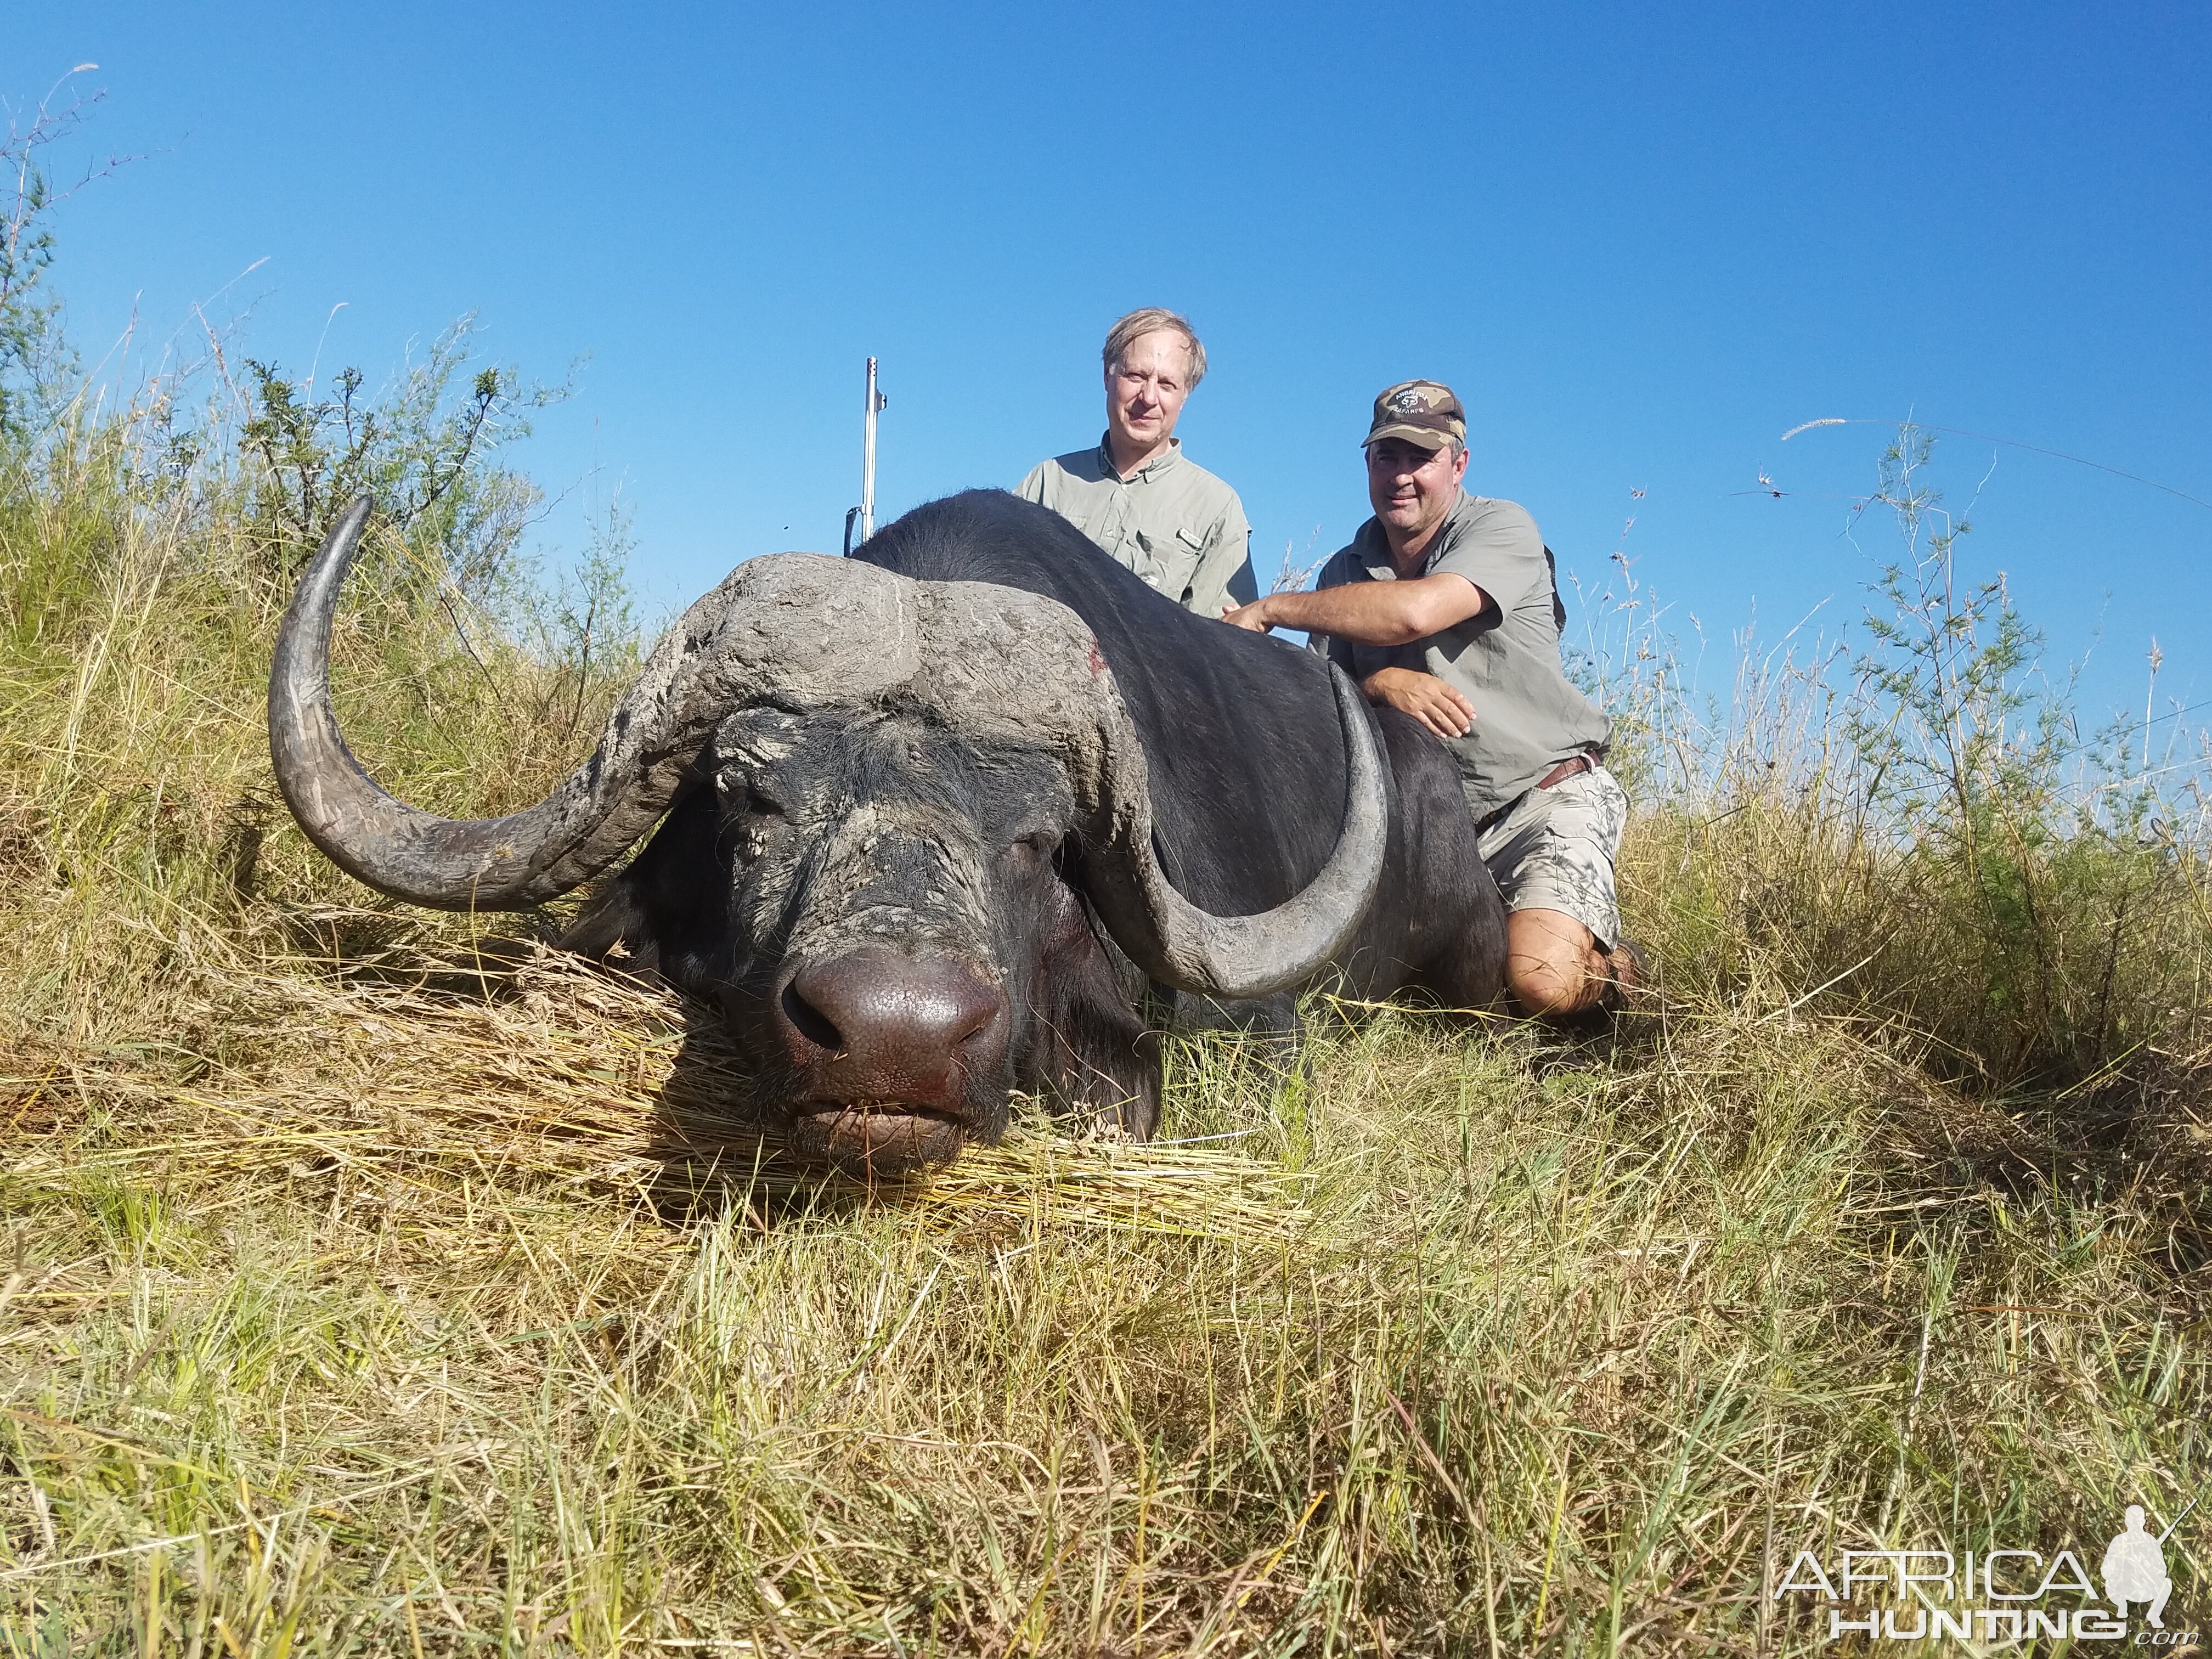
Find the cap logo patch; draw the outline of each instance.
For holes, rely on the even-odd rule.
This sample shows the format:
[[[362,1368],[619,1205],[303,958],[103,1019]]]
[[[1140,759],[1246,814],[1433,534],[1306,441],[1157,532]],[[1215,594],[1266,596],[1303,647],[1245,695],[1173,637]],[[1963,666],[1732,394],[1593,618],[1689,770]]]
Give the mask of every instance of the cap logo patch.
[[[1398,415],[1409,416],[1418,412],[1425,412],[1425,399],[1420,392],[1409,389],[1401,392],[1390,399],[1388,406]]]

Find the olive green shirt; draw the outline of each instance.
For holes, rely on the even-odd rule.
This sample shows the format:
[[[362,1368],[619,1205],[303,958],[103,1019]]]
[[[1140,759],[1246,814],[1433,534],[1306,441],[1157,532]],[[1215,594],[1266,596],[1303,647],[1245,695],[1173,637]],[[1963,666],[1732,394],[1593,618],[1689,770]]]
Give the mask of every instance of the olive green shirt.
[[[1530,515],[1516,503],[1461,494],[1426,552],[1419,574],[1458,574],[1481,591],[1486,604],[1475,615],[1443,631],[1393,647],[1316,635],[1315,644],[1360,681],[1388,665],[1436,675],[1464,696],[1476,712],[1473,727],[1462,737],[1444,740],[1458,764],[1468,799],[1479,817],[1506,805],[1531,788],[1558,763],[1583,750],[1602,751],[1610,736],[1609,720],[1566,677],[1559,648],[1562,619],[1552,559]],[[1322,570],[1316,588],[1399,579],[1380,525],[1371,517]]]
[[[1083,532],[1106,553],[1160,592],[1196,614],[1218,619],[1234,579],[1247,571],[1244,592],[1251,592],[1248,568],[1249,529],[1238,495],[1227,483],[1182,457],[1179,441],[1124,479],[1116,471],[1103,439],[1097,447],[1042,461],[1024,477],[1013,493],[1057,513]]]

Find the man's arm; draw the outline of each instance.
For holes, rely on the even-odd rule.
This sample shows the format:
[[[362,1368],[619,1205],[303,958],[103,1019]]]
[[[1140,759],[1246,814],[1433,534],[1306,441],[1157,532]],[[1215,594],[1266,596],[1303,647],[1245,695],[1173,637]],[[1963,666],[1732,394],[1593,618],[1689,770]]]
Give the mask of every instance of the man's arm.
[[[1410,580],[1351,583],[1312,592],[1270,594],[1224,618],[1255,632],[1283,625],[1375,646],[1397,646],[1423,638],[1477,615],[1488,602],[1480,589],[1460,575],[1442,574]],[[1461,736],[1471,728],[1477,712],[1462,695],[1442,679],[1416,669],[1387,665],[1364,678],[1361,687],[1370,701],[1401,709],[1443,738]]]
[[[1224,620],[1260,633],[1279,626],[1322,633],[1369,645],[1389,647],[1409,643],[1462,623],[1482,611],[1488,601],[1482,591],[1462,576],[1443,573],[1408,580],[1349,583],[1314,592],[1273,593],[1230,613]]]

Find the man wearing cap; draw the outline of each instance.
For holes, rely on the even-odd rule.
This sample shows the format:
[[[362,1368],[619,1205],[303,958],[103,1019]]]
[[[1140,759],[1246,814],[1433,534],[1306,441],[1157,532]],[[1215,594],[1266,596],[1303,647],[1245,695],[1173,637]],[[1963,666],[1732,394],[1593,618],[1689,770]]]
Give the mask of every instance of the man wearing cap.
[[[1516,503],[1471,495],[1461,487],[1467,465],[1464,410],[1448,386],[1418,380],[1389,387],[1376,398],[1364,447],[1372,516],[1324,568],[1312,592],[1271,594],[1231,614],[1229,622],[1257,631],[1279,625],[1304,630],[1378,702],[1397,708],[1428,726],[1453,751],[1478,828],[1478,845],[1509,906],[1507,981],[1517,1002],[1533,1015],[1569,1016],[1636,987],[1635,952],[1621,943],[1613,866],[1626,815],[1626,793],[1601,763],[1610,732],[1607,718],[1565,678],[1559,647],[1564,619],[1550,556],[1530,515]]]
[[[1206,371],[1204,349],[1186,319],[1162,308],[1146,308],[1125,315],[1109,330],[1103,352],[1108,428],[1098,446],[1042,461],[1024,477],[1013,493],[1058,512],[1111,556],[1186,609],[1212,619],[1255,598],[1256,586],[1249,559],[1249,529],[1236,491],[1185,458],[1173,432],[1185,400]]]

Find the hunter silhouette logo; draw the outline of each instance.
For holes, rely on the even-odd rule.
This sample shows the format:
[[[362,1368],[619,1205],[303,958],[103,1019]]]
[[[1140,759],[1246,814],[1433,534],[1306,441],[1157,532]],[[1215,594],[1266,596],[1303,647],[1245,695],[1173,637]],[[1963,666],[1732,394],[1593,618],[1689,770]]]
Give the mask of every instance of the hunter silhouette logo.
[[[2145,1511],[2141,1505],[2130,1505],[2124,1513],[2125,1530],[2112,1540],[2103,1557],[2101,1570],[2108,1599],[2124,1620],[2131,1602],[2148,1602],[2148,1621],[2151,1627],[2163,1629],[2162,1613],[2172,1587],[2165,1565],[2162,1547],[2188,1509],[2154,1539],[2145,1530]]]
[[[2160,1534],[2149,1533],[2142,1504],[2127,1507],[2123,1530],[2111,1539],[2100,1563],[2103,1596],[2075,1550],[2063,1548],[2049,1559],[2030,1548],[1996,1547],[1957,1555],[1944,1548],[1847,1550],[1829,1567],[1811,1550],[1801,1551],[1772,1592],[1773,1600],[1810,1592],[1828,1604],[1826,1637],[1832,1642],[1848,1635],[1909,1643],[1948,1637],[1962,1642],[2011,1643],[2045,1638],[2093,1642],[2128,1640],[2130,1609],[2140,1606],[2145,1620],[2130,1645],[2197,1651],[2198,1631],[2166,1631],[2163,1614],[2174,1588],[2162,1547],[2197,1504],[2193,1498]]]

